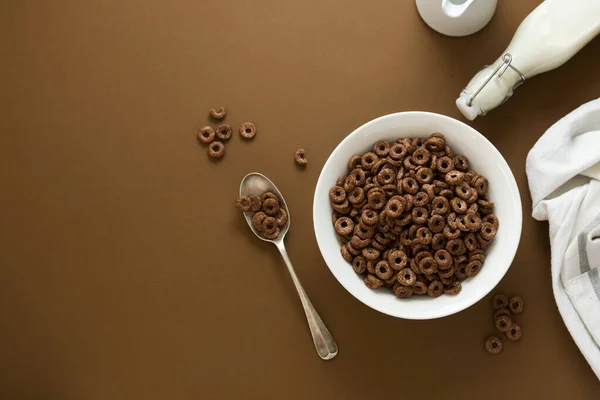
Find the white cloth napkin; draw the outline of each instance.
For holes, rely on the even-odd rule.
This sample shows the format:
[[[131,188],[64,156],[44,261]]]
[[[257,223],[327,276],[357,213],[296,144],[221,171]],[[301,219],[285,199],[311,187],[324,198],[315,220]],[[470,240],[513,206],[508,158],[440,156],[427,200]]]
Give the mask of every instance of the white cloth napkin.
[[[600,380],[600,144],[600,98],[580,107],[553,125],[538,141],[528,154],[526,168],[533,204],[532,216],[538,220],[548,220],[551,245],[551,270],[553,289],[557,305],[563,319],[575,342]]]

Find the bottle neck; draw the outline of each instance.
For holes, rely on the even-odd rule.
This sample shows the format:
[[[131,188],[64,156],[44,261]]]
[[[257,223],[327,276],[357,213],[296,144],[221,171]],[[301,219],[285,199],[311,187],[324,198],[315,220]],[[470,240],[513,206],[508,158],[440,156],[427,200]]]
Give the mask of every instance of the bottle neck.
[[[513,90],[523,82],[524,78],[519,71],[515,69],[511,62],[510,56],[503,55],[492,64],[484,68],[477,74],[473,78],[462,91],[456,103],[461,112],[471,121],[480,115],[484,115],[490,110],[498,106],[508,99],[513,94]]]

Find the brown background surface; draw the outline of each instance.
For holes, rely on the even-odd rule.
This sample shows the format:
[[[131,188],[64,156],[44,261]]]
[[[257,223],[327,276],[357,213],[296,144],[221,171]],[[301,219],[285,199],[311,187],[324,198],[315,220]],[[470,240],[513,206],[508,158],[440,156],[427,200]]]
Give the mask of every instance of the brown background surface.
[[[524,166],[527,151],[551,124],[584,102],[600,96],[600,41],[595,40],[564,67],[531,80],[506,104],[472,124],[498,147],[514,170],[523,197],[524,219],[522,242],[515,261],[498,289],[523,295],[528,309],[521,319],[524,332],[521,342],[510,343],[500,357],[486,355],[481,342],[492,332],[489,297],[463,312],[437,321],[410,321],[391,318],[360,304],[335,281],[320,256],[313,233],[311,206],[315,183],[326,158],[343,137],[364,122],[387,113],[409,110],[431,110],[461,119],[453,100],[478,68],[499,56],[520,22],[539,1],[501,1],[493,21],[479,34],[461,39],[445,38],[428,29],[418,16],[413,1],[258,0],[44,1],[20,0],[0,3],[0,399],[99,399],[362,398],[493,399],[542,398],[598,399],[600,385],[565,329],[551,291],[547,224],[533,221]],[[336,338],[341,351],[335,360],[323,363],[315,353],[300,305],[277,249],[254,238],[233,205],[240,178],[254,170],[265,173],[280,186],[292,211],[292,228],[287,240],[288,250],[306,290]],[[211,163],[196,139],[197,128],[207,122],[206,110],[224,104],[231,110],[227,122],[236,127],[245,120],[256,122],[260,133],[251,144],[234,137],[222,162]],[[311,164],[302,172],[292,162],[296,148],[306,147]]]

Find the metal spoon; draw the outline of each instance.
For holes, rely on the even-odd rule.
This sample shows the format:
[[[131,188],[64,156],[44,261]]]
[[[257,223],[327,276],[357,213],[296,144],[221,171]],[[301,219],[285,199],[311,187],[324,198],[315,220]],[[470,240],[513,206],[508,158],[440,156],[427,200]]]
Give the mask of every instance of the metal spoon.
[[[246,196],[255,195],[260,197],[263,193],[269,191],[275,193],[279,199],[281,207],[287,212],[288,218],[284,226],[280,227],[280,234],[276,239],[272,240],[264,238],[260,232],[255,229],[252,223],[252,212],[247,212],[243,214],[250,228],[259,239],[275,244],[279,250],[286,264],[294,284],[297,290],[305,312],[315,347],[319,355],[322,359],[327,360],[334,358],[338,352],[338,348],[336,343],[331,334],[314,308],[304,290],[294,270],[284,245],[284,238],[289,229],[291,217],[286,203],[281,193],[275,185],[266,177],[259,173],[251,173],[243,178],[240,187],[240,196]]]

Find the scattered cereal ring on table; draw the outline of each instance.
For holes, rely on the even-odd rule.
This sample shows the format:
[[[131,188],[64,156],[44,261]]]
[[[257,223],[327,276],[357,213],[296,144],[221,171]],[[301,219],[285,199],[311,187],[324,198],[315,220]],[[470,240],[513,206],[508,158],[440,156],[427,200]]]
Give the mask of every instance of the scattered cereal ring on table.
[[[218,125],[215,131],[216,137],[220,140],[224,142],[228,141],[231,138],[232,134],[232,128],[227,124],[221,124],[219,125]]]
[[[219,141],[213,141],[209,146],[208,150],[208,154],[211,158],[218,159],[222,158],[224,156],[225,152],[225,147],[223,143]]]
[[[498,354],[502,351],[503,347],[503,342],[496,336],[491,336],[486,340],[485,345],[485,347],[487,351],[491,354]]]
[[[216,120],[220,120],[224,119],[226,115],[226,111],[225,107],[222,106],[217,110],[213,108],[209,110],[209,116],[214,119]]]
[[[199,141],[203,144],[209,144],[213,142],[215,138],[215,133],[214,129],[210,126],[205,126],[199,129],[198,136]]]
[[[306,158],[306,153],[304,149],[298,149],[295,153],[294,157],[296,164],[298,164],[300,166],[306,166],[308,162],[308,160]]]
[[[257,130],[254,124],[250,122],[246,122],[242,123],[239,129],[239,134],[245,139],[253,139],[256,135]]]

